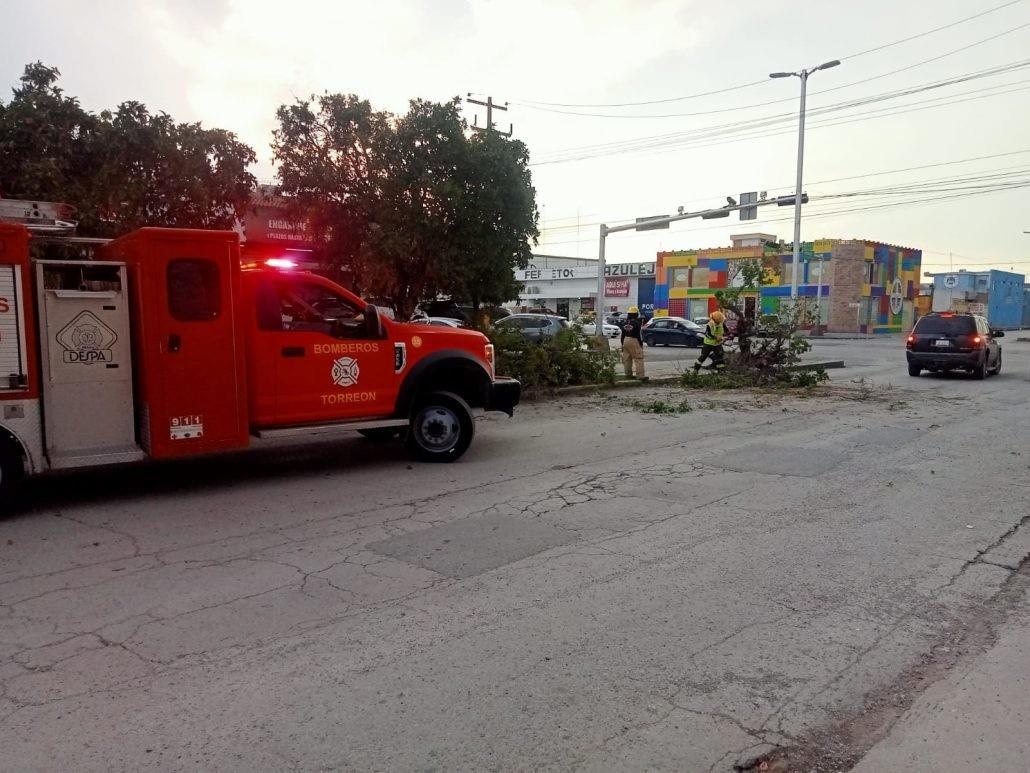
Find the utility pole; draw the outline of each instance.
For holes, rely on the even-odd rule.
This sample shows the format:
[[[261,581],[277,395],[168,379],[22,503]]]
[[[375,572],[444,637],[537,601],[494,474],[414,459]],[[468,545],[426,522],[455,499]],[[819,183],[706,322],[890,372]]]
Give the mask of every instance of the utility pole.
[[[508,111],[508,103],[506,102],[502,105],[493,102],[492,96],[487,96],[486,101],[477,100],[472,98],[472,94],[468,92],[466,100],[467,103],[486,107],[486,127],[479,127],[476,125],[477,117],[474,117],[473,131],[478,133],[491,132],[508,137],[512,136],[513,127],[510,123],[508,132],[499,131],[495,126],[493,120],[493,110]]]

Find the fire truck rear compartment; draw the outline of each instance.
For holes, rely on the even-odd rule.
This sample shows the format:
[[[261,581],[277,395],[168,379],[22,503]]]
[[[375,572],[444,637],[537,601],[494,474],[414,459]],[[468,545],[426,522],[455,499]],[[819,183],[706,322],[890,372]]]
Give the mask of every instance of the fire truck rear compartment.
[[[136,443],[133,406],[133,377],[126,269],[122,263],[93,261],[40,261],[35,262],[37,297],[39,315],[45,452],[51,468],[57,469],[134,461],[145,456]]]

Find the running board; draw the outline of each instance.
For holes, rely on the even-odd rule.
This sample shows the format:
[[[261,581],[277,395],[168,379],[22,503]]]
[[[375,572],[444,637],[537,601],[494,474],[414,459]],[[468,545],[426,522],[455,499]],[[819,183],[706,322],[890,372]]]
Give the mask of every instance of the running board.
[[[340,434],[361,430],[371,429],[400,428],[408,426],[408,420],[402,419],[384,419],[378,420],[348,421],[317,425],[303,425],[279,428],[266,428],[252,431],[252,435],[258,438],[265,439],[317,436]]]

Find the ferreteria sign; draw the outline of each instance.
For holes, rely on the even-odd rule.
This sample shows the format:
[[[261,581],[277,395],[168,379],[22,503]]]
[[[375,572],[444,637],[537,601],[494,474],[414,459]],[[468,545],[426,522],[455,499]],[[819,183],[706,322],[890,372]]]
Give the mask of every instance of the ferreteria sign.
[[[597,268],[593,266],[585,266],[546,268],[536,268],[531,264],[529,268],[515,272],[517,281],[543,281],[571,279],[597,278]],[[605,277],[650,277],[655,275],[655,262],[642,262],[640,263],[608,263],[605,267]]]

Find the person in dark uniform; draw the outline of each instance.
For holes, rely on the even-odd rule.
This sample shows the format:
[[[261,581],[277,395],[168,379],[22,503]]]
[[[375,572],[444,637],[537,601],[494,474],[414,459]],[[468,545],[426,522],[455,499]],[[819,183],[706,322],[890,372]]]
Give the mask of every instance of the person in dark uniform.
[[[693,367],[694,372],[697,373],[703,365],[706,359],[711,357],[713,370],[721,370],[725,368],[723,344],[727,337],[725,325],[725,314],[721,311],[717,310],[712,313],[706,326],[700,354]]]
[[[645,379],[644,354],[641,333],[642,322],[639,316],[639,309],[635,306],[631,306],[628,311],[627,319],[622,326],[621,338],[623,367],[626,377],[631,378],[635,376],[641,379]]]

